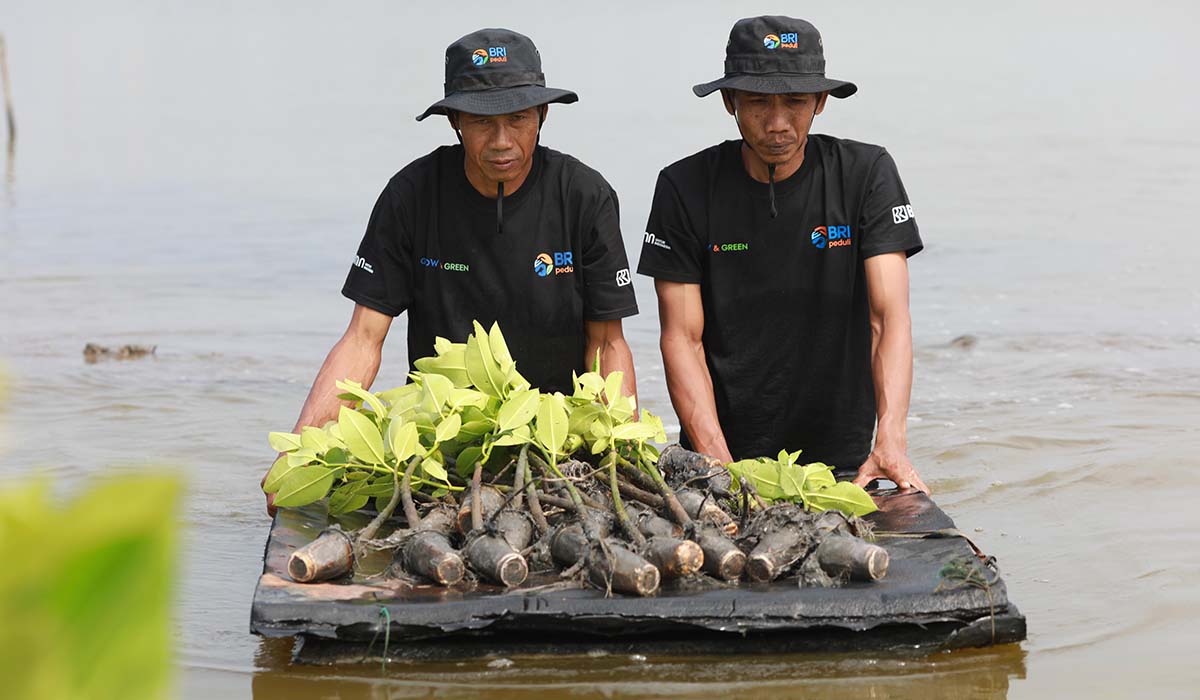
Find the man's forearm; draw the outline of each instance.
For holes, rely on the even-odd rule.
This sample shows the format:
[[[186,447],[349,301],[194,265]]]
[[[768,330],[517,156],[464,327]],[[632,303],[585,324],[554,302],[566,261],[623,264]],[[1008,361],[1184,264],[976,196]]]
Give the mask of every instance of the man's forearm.
[[[685,337],[676,337],[664,335],[661,341],[661,350],[663,355],[669,395],[683,430],[690,438],[696,451],[716,457],[725,462],[733,461],[717,414],[712,380],[705,359],[703,344]]]
[[[321,426],[337,417],[340,405],[349,404],[338,399],[339,392],[335,382],[347,379],[361,383],[364,388],[369,388],[375,379],[381,363],[381,344],[348,332],[333,347],[324,362],[312,386],[293,431],[298,432],[305,426]]]
[[[873,347],[872,368],[876,401],[877,423],[876,443],[889,445],[903,451],[907,451],[907,419],[911,394],[913,371],[913,360],[911,322],[908,314],[896,311],[879,320],[873,327]]]

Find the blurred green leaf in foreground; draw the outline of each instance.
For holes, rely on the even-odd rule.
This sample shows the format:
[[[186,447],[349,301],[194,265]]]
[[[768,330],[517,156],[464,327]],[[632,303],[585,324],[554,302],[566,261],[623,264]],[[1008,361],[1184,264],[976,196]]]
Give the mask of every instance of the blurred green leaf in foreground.
[[[66,506],[53,494],[49,481],[34,479],[0,486],[0,686],[3,697],[36,700],[159,698],[168,696],[171,664],[170,608],[176,556],[176,509],[180,492],[178,480],[169,476],[120,476],[95,482]]]

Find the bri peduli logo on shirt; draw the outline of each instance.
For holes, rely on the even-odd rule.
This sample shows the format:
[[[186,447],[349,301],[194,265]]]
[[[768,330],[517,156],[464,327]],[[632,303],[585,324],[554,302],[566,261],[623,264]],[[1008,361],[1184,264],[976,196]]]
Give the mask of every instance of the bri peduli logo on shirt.
[[[459,262],[444,261],[436,258],[421,257],[419,261],[422,266],[435,269],[439,269],[452,272],[469,272],[470,268],[468,264]]]
[[[786,48],[793,49],[798,48],[798,33],[767,34],[763,39],[763,46],[769,50],[774,50],[780,48]]]
[[[472,52],[472,61],[475,66],[483,66],[490,63],[507,63],[507,47],[499,46],[477,49]]]
[[[822,249],[847,246],[852,244],[851,228],[847,225],[818,226],[812,232],[810,237],[812,245],[818,249]]]
[[[748,251],[749,247],[749,244],[744,242],[729,242],[731,243],[716,244],[712,244],[711,248],[711,252],[715,253],[728,252],[741,252]]]
[[[540,253],[535,257],[533,268],[538,277],[573,273],[573,253],[569,251],[550,253],[545,252]]]

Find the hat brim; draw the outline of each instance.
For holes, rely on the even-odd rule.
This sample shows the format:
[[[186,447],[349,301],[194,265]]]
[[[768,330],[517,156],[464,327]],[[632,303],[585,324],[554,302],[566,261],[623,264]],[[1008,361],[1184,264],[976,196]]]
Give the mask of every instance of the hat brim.
[[[780,73],[770,74],[741,74],[729,75],[714,81],[694,86],[692,91],[699,97],[704,97],[720,89],[734,89],[763,94],[813,93],[826,92],[837,98],[846,98],[857,92],[857,86],[850,82],[835,80],[816,75],[804,75]]]
[[[519,112],[532,107],[553,103],[571,104],[579,100],[576,93],[566,90],[535,85],[520,86],[456,92],[435,103],[415,119],[420,121],[433,114],[445,115],[452,111],[491,116]]]

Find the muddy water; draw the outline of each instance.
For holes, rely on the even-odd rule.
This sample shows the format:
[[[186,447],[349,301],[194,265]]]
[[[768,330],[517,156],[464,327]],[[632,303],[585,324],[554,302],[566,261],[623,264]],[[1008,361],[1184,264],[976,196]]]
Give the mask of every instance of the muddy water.
[[[451,136],[443,125],[410,120],[440,93],[444,44],[476,26],[509,24],[535,37],[552,84],[578,89],[580,104],[554,109],[543,140],[599,168],[621,193],[627,244],[635,258],[656,171],[666,163],[735,132],[717,103],[693,99],[687,87],[716,75],[727,28],[742,8],[692,2],[673,8],[615,4],[561,11],[550,6],[450,8],[429,14],[381,4],[303,12],[281,5],[204,11],[176,2],[148,11],[130,6],[9,2],[3,17],[20,139],[0,192],[0,354],[11,383],[0,475],[13,480],[39,469],[70,487],[91,475],[142,464],[171,464],[187,478],[186,541],[176,616],[180,694],[186,697],[337,698],[637,696],[664,697],[1129,697],[1151,688],[1157,697],[1194,697],[1200,674],[1192,657],[1200,645],[1200,520],[1190,498],[1200,486],[1200,249],[1192,225],[1200,182],[1199,105],[1188,69],[1200,56],[1189,34],[1198,14],[1191,6],[1145,5],[1119,12],[1081,3],[1046,9],[1031,3],[979,10],[948,3],[871,11],[832,5],[808,8],[825,35],[831,75],[857,80],[861,94],[830,106],[816,130],[888,145],[902,170],[928,246],[912,263],[916,381],[910,425],[911,453],[942,506],[1000,562],[1013,598],[1029,618],[1030,640],[1019,646],[939,655],[715,658],[627,657],[522,658],[338,668],[289,668],[287,643],[265,642],[247,634],[249,605],[268,524],[256,483],[269,456],[265,432],[290,427],[316,368],[350,315],[338,291],[376,192],[396,168]],[[652,289],[638,281],[643,314],[627,323],[646,406],[670,417],[658,354]],[[86,365],[79,351],[88,342],[157,344],[154,360]],[[392,338],[379,385],[403,382],[404,348]]]

